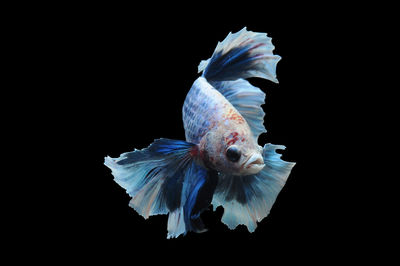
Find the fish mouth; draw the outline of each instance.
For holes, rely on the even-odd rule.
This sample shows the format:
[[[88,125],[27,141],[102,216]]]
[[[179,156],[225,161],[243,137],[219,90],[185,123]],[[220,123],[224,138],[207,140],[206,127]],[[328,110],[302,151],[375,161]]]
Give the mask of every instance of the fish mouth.
[[[260,153],[253,153],[249,158],[243,165],[242,170],[247,174],[254,174],[260,172],[265,166],[263,158]]]

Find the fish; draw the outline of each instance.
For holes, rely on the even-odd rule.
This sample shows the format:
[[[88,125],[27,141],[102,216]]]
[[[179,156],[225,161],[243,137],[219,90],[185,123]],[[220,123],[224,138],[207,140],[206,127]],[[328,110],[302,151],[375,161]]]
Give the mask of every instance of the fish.
[[[190,232],[201,233],[207,231],[200,215],[212,206],[214,211],[221,205],[224,211],[221,220],[230,229],[234,229],[239,225],[244,225],[250,232],[254,232],[258,222],[267,217],[278,195],[285,184],[295,163],[282,160],[278,150],[285,150],[285,146],[268,143],[263,146],[258,145],[258,139],[260,135],[267,132],[264,126],[264,112],[261,106],[265,103],[265,93],[250,83],[247,78],[261,78],[277,83],[276,66],[282,57],[272,53],[275,48],[270,37],[265,33],[248,31],[246,27],[234,34],[229,33],[223,41],[218,43],[211,57],[200,62],[197,72],[201,74],[194,82],[186,96],[182,109],[182,117],[186,140],[176,140],[164,138],[157,139],[146,148],[124,153],[117,158],[105,157],[104,163],[111,171],[116,183],[126,190],[131,198],[129,204],[135,211],[146,219],[154,215],[168,215],[167,230],[167,238],[175,238]]]

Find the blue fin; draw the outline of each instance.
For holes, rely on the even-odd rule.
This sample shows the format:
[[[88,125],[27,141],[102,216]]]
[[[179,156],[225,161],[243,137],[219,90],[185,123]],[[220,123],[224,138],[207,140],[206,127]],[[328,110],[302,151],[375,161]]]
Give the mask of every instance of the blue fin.
[[[267,79],[277,83],[276,74],[276,66],[281,57],[273,54],[274,46],[272,45],[271,38],[265,33],[260,33],[247,31],[246,27],[234,34],[230,33],[224,40],[218,44],[211,58],[207,60],[203,60],[200,64],[198,68],[199,73],[203,71],[203,76],[209,81],[223,81],[236,80],[240,78],[246,79],[252,77],[258,77]]]
[[[266,144],[263,150],[263,154],[265,166],[263,170],[257,174],[248,176],[228,176],[223,174],[219,176],[219,182],[215,191],[212,203],[215,209],[219,206],[224,207],[224,213],[221,221],[226,224],[230,229],[234,229],[240,224],[245,225],[251,233],[257,228],[257,222],[259,222],[268,215],[279,193],[283,187],[295,163],[290,162],[286,162],[280,159],[281,155],[275,152],[278,149],[285,149],[284,146],[278,145]]]
[[[217,172],[208,170],[199,165],[194,160],[188,165],[184,174],[183,183],[181,189],[181,203],[180,208],[171,213],[170,213],[168,221],[168,234],[167,238],[172,238],[177,237],[181,234],[185,234],[189,231],[193,231],[198,233],[205,232],[206,230],[200,216],[201,212],[205,210],[210,206],[215,189],[217,184],[218,178]]]
[[[255,139],[257,140],[260,134],[267,132],[264,126],[264,118],[265,114],[261,106],[261,105],[265,103],[265,93],[258,88],[252,85],[247,81],[243,79],[239,79],[234,81],[212,82],[211,85],[221,93],[239,112],[243,116],[247,122],[252,132]]]
[[[146,219],[152,215],[165,214],[169,213],[168,226],[168,237],[176,237],[189,231],[201,231],[203,228],[196,207],[197,199],[205,187],[204,185],[210,183],[208,171],[197,164],[191,152],[195,149],[198,149],[196,145],[184,141],[165,139],[158,139],[147,148],[122,154],[119,158],[114,159],[109,157],[105,157],[105,165],[111,169],[115,180],[120,186],[124,188],[131,197],[130,206]],[[216,185],[216,180],[213,188],[208,189],[212,195]],[[211,197],[209,197],[208,206],[211,202]]]
[[[200,217],[201,212],[206,209],[211,203],[212,197],[214,193],[217,183],[218,177],[216,172],[207,170],[194,162],[192,164],[188,167],[188,171],[186,173],[187,178],[185,178],[182,191],[183,196],[186,200],[183,208],[184,214],[185,223],[188,231],[202,232],[206,231]]]

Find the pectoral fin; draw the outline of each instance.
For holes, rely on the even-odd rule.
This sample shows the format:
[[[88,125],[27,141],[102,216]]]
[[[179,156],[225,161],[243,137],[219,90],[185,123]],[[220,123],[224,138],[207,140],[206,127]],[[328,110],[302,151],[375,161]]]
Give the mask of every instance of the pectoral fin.
[[[214,209],[221,205],[224,209],[224,213],[221,221],[226,224],[230,229],[234,229],[240,224],[245,225],[251,233],[257,228],[257,222],[259,222],[268,215],[279,193],[283,187],[295,163],[287,162],[280,159],[281,155],[275,152],[278,149],[284,149],[284,146],[279,145],[265,144],[263,154],[265,166],[258,174],[246,176],[238,176],[220,175],[218,184],[212,202]]]

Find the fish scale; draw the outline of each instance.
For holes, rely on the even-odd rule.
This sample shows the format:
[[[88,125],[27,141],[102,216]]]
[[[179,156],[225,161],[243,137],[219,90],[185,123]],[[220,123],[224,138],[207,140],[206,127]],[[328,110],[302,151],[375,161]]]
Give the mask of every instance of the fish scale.
[[[186,141],[196,144],[198,144],[203,136],[213,127],[217,125],[220,122],[224,112],[226,112],[228,108],[233,108],[223,95],[215,89],[202,77],[201,77],[196,80],[188,93],[184,103],[182,113],[186,139]]]

